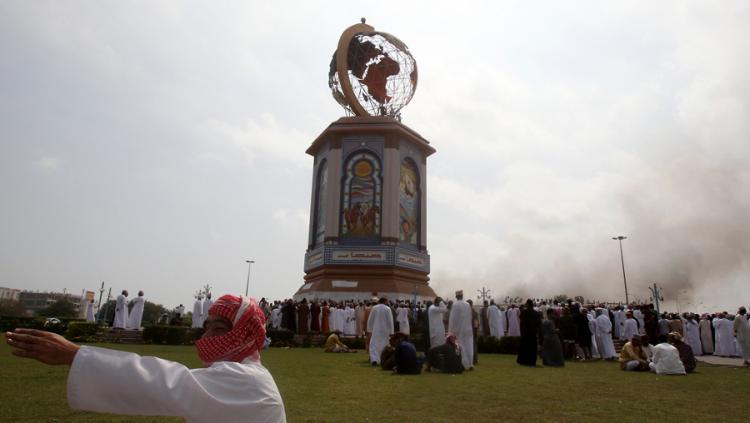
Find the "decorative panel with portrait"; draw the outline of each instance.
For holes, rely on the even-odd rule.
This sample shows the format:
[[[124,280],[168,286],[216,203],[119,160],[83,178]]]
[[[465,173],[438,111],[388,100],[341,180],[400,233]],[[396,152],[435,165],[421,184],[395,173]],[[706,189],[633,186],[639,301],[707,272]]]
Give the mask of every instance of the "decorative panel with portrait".
[[[406,158],[401,161],[399,187],[399,241],[418,247],[419,243],[420,225],[420,188],[419,171],[415,162],[411,158]]]
[[[358,241],[376,240],[381,234],[382,187],[382,177],[380,161],[370,151],[359,151],[352,154],[345,163],[342,187],[342,209],[340,239],[345,240]]]
[[[314,220],[314,245],[319,245],[323,243],[325,236],[325,228],[327,191],[328,179],[328,163],[325,159],[319,167],[316,183],[315,211]]]

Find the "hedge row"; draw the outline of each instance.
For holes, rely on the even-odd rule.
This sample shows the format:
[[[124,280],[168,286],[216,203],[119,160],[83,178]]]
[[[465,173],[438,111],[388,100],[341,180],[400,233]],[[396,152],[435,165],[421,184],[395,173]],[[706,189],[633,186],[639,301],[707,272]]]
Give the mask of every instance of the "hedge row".
[[[17,328],[24,328],[44,330],[60,334],[64,334],[68,328],[70,324],[86,323],[84,319],[58,319],[60,323],[51,324],[47,323],[47,318],[43,317],[20,317],[0,316],[0,331],[4,332],[8,331],[12,331]]]
[[[143,339],[144,343],[174,345],[192,345],[203,335],[204,331],[202,328],[190,328],[182,326],[148,325],[143,328]]]
[[[478,353],[483,354],[518,354],[520,346],[520,337],[506,336],[499,339],[494,337],[488,337],[480,336],[478,339]]]

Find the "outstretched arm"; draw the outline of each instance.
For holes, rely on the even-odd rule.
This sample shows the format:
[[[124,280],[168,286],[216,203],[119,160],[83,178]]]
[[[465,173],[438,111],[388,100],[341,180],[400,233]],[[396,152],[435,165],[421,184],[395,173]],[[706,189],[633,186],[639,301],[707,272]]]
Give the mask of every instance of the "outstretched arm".
[[[6,343],[15,349],[11,353],[19,357],[35,359],[43,363],[53,365],[71,365],[76,354],[80,347],[74,343],[70,342],[60,335],[54,333],[32,329],[24,329],[18,328],[13,332],[6,332]]]

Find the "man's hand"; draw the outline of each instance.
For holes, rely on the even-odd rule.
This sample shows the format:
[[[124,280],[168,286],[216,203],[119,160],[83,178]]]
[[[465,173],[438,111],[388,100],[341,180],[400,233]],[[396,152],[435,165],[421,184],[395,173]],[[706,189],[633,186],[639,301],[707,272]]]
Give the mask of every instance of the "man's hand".
[[[18,328],[13,332],[5,332],[7,344],[15,349],[11,353],[19,357],[30,358],[35,359],[43,363],[53,365],[58,365],[62,364],[71,365],[76,354],[80,347],[61,336],[55,333],[31,329],[24,329]]]

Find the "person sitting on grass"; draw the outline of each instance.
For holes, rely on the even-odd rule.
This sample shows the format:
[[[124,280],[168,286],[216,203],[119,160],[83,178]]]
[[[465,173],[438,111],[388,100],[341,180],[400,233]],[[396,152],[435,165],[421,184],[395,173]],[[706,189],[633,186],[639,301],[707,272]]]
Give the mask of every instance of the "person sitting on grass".
[[[675,347],[679,354],[679,359],[684,367],[684,370],[688,373],[692,373],[696,367],[696,361],[691,347],[683,341],[683,337],[677,332],[672,332],[668,334],[668,342]]]
[[[653,350],[652,362],[649,363],[650,370],[659,375],[685,375],[686,373],[685,368],[680,360],[678,349],[669,343],[666,342],[658,344],[652,348]]]
[[[6,332],[6,341],[16,356],[35,359],[45,364],[70,366],[67,383],[67,400],[72,409],[130,415],[182,416],[187,422],[286,422],[285,411],[281,396],[271,374],[261,365],[259,351],[265,340],[265,315],[252,298],[224,295],[210,307],[202,338],[195,343],[198,355],[206,368],[190,369],[179,363],[152,357],[142,357],[134,353],[77,345],[54,333],[28,329],[17,329],[13,332]]]
[[[325,343],[325,352],[332,353],[352,352],[356,352],[356,350],[350,350],[346,345],[342,343],[339,336],[342,332],[338,330],[334,330],[327,339]]]
[[[462,373],[464,370],[461,357],[461,349],[456,337],[453,333],[449,332],[446,335],[445,343],[432,348],[429,350],[427,358],[427,367],[425,371],[449,373]]]
[[[422,362],[417,356],[416,348],[413,343],[409,342],[408,337],[406,334],[400,332],[393,335],[394,340],[395,338],[394,361],[394,371],[400,374],[420,374]]]
[[[395,348],[398,341],[395,333],[389,337],[389,341],[387,345],[382,349],[380,356],[380,365],[382,370],[390,371],[394,370],[395,366]]]
[[[622,348],[619,359],[621,369],[627,371],[645,371],[649,370],[647,359],[641,347],[641,336],[635,335]]]

